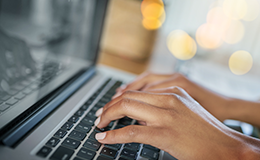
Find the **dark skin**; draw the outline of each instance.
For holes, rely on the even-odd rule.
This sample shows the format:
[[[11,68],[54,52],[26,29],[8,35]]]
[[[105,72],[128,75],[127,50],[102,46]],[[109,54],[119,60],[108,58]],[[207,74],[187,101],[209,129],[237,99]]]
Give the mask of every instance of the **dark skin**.
[[[226,107],[245,105],[252,106],[255,112],[260,108],[258,103],[238,100],[225,97],[208,90],[189,80],[181,74],[161,75],[145,73],[139,77],[133,82],[122,88],[118,89],[118,93],[113,100],[96,113],[99,117],[96,122],[97,127],[102,128],[108,125],[110,121],[118,119],[127,116],[139,121],[142,125],[132,125],[119,129],[96,134],[96,138],[102,143],[106,143],[110,144],[117,143],[127,143],[134,142],[148,144],[152,145],[166,151],[178,159],[260,159],[260,140],[243,135],[225,126],[221,121],[240,114],[228,114]],[[253,124],[259,124],[254,120],[258,120],[258,116],[254,118],[248,118],[246,122],[256,122]],[[248,116],[242,116],[234,119],[243,119]]]

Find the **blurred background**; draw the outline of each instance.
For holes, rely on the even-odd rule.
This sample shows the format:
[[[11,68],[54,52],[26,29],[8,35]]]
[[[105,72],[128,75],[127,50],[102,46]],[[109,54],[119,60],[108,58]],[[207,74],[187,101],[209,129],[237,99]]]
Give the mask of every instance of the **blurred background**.
[[[141,73],[146,70],[162,73],[171,73],[175,71],[181,72],[201,84],[223,94],[244,99],[260,99],[260,85],[259,81],[260,77],[259,67],[260,63],[260,31],[260,0],[162,0],[111,0],[108,10],[106,24],[102,44],[102,54],[99,62],[108,65],[137,74]]]

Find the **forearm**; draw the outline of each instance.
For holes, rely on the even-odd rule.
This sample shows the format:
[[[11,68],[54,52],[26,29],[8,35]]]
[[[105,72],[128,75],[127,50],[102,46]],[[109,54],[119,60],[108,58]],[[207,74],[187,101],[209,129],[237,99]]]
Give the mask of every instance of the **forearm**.
[[[254,101],[256,102],[251,101],[247,101],[238,99],[230,99],[228,103],[227,109],[228,119],[232,119],[241,121],[249,123],[255,126],[260,127],[260,102]]]
[[[239,148],[238,153],[239,157],[237,159],[254,160],[260,160],[260,140],[255,138],[244,135],[239,133],[235,131],[231,131],[234,133],[231,135],[241,143],[241,147],[237,147]]]

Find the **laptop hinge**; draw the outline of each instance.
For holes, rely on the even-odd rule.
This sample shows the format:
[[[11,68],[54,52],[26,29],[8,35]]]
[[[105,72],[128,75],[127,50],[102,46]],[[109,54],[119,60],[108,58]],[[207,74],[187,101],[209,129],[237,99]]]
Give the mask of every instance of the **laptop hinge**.
[[[92,77],[95,73],[95,67],[91,67],[80,76],[63,90],[48,103],[40,110],[32,116],[22,124],[2,139],[2,143],[7,146],[12,147],[13,147],[32,129],[40,122],[50,113],[58,107],[76,91]]]

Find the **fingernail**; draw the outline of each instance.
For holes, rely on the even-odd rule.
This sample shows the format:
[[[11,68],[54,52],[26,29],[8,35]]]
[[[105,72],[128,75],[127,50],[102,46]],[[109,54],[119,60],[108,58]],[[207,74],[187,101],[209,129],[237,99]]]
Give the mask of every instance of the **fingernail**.
[[[99,140],[103,140],[106,136],[106,132],[102,132],[104,133],[97,133],[95,136],[96,139]]]
[[[117,98],[118,97],[123,93],[119,92],[115,94],[112,98],[113,99]]]
[[[101,108],[97,110],[95,114],[98,118],[102,113],[103,111],[103,108]]]
[[[98,125],[100,121],[100,117],[98,117],[94,123],[96,127]]]
[[[123,85],[119,87],[122,89],[122,90],[126,88],[127,85]]]

